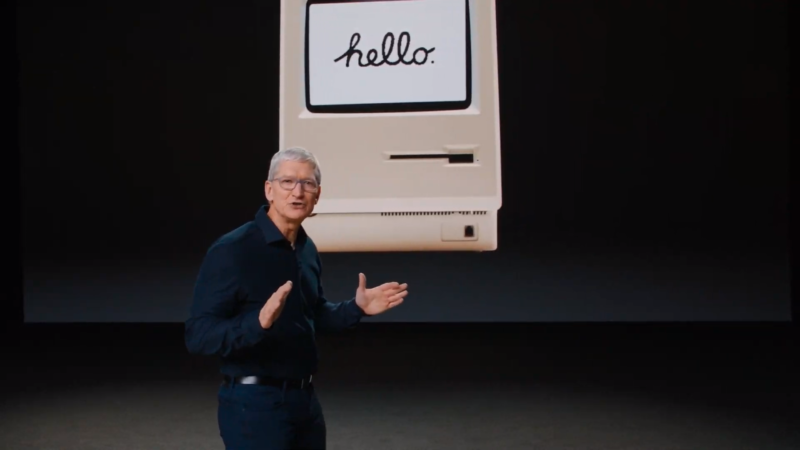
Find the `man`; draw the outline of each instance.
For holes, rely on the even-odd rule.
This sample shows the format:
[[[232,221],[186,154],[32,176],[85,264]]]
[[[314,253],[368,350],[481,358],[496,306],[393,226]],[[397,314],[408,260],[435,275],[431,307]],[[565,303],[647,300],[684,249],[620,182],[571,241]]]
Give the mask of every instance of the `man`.
[[[221,356],[223,380],[218,393],[218,424],[225,448],[240,450],[325,449],[326,429],[323,414],[312,383],[312,376],[317,368],[316,330],[338,331],[352,327],[364,316],[380,314],[402,303],[407,294],[407,285],[394,282],[367,289],[365,276],[360,274],[354,299],[339,303],[331,303],[326,299],[321,282],[321,260],[313,242],[300,225],[312,212],[321,195],[321,172],[315,157],[304,149],[292,148],[277,153],[272,159],[264,191],[269,204],[259,209],[254,220],[222,236],[208,250],[198,274],[190,316],[186,323],[185,338],[188,350],[194,354]]]

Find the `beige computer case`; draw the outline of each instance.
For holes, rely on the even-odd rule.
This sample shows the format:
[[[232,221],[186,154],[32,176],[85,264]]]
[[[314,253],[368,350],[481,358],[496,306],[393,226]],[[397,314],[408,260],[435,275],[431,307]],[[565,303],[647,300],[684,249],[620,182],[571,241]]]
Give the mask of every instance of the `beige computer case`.
[[[415,251],[488,251],[497,249],[497,212],[502,204],[495,5],[494,0],[469,0],[472,61],[472,105],[466,110],[433,112],[362,114],[314,114],[305,108],[305,28],[306,0],[281,0],[280,85],[280,148],[303,147],[313,152],[320,161],[322,172],[322,195],[313,215],[304,222],[304,227],[322,252]],[[442,154],[471,154],[474,162],[449,164],[448,159],[390,159],[391,155]]]

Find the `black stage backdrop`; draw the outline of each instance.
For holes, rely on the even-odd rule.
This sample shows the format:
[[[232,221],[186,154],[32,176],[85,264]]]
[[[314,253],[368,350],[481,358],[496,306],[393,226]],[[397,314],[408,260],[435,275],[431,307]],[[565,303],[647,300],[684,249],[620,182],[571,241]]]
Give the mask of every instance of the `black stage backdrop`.
[[[410,282],[411,295],[403,307],[372,320],[401,322],[558,321],[778,321],[791,319],[788,237],[788,55],[786,2],[755,0],[737,2],[497,0],[498,16],[504,206],[499,214],[500,249],[489,253],[324,254],[326,288],[334,301],[352,297],[361,270],[372,284],[394,279]],[[278,141],[279,1],[60,1],[18,1],[17,38],[25,321],[32,322],[169,322],[185,320],[196,271],[207,248],[216,237],[250,219],[263,201],[262,184]]]

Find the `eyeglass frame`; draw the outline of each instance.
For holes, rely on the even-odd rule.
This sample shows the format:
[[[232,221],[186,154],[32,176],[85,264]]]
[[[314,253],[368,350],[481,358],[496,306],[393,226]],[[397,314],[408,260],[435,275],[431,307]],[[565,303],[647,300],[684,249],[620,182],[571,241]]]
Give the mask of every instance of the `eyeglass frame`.
[[[314,193],[318,192],[320,185],[315,181],[317,180],[300,179],[292,177],[282,177],[271,180],[272,182],[277,181],[280,187],[288,191],[293,191],[297,185],[297,184],[301,184],[301,191],[303,192]],[[280,184],[285,181],[293,181],[291,188],[286,188]],[[314,185],[313,189],[308,188],[310,183]]]

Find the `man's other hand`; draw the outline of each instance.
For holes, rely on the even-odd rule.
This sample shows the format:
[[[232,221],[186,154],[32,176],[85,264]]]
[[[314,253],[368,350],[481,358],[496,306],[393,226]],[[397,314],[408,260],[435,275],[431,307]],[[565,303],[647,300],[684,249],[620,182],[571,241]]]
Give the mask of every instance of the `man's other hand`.
[[[366,278],[364,274],[360,272],[359,277],[359,284],[356,293],[356,304],[368,315],[374,315],[382,313],[403,303],[404,299],[408,295],[407,287],[407,283],[389,282],[370,289],[366,288]]]

